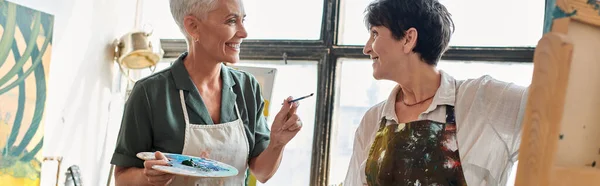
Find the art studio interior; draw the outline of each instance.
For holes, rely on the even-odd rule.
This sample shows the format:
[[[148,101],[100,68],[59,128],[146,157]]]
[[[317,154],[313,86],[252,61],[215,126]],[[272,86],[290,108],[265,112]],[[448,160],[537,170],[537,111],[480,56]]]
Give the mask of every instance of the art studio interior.
[[[600,7],[599,0],[208,0],[0,0],[0,186],[214,185],[281,186],[376,186],[399,185],[518,186],[600,186],[600,96]]]

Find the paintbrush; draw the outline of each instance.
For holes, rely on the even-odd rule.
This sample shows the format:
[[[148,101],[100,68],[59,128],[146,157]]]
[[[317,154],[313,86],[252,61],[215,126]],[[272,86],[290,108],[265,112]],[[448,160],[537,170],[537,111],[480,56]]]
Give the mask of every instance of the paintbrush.
[[[314,95],[314,93],[312,93],[306,96],[301,97],[296,99],[294,99],[288,102],[288,103],[292,104],[291,103],[299,101],[306,98],[310,97]],[[283,106],[283,103],[282,104]]]

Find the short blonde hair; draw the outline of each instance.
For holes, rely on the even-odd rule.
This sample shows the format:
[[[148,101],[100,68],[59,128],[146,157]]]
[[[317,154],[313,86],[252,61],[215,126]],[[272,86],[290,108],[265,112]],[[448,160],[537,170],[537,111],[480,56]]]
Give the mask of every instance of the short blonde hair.
[[[207,14],[211,11],[215,9],[217,4],[216,4],[218,0],[170,0],[170,8],[173,18],[178,26],[180,30],[188,41],[188,42],[192,39],[185,29],[184,24],[184,17],[187,15],[193,15],[199,18],[206,18]]]

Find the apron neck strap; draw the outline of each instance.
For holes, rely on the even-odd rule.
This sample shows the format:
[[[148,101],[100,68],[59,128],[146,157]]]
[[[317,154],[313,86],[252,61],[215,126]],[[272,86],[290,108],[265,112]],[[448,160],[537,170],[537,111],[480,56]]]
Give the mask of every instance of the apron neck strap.
[[[183,90],[179,90],[180,98],[180,100],[184,116],[184,118],[186,125],[189,124],[189,117],[186,106],[185,102],[185,98]],[[234,105],[236,112],[238,120],[239,119],[241,119],[241,115],[238,108],[237,102],[238,101],[234,100]]]
[[[241,116],[240,111],[239,113],[238,105],[236,100],[234,100],[234,106],[236,111],[237,117],[238,119],[242,119]]]
[[[383,117],[380,122],[379,127],[379,131],[383,130],[386,126],[387,119],[384,117]]]
[[[456,124],[455,117],[455,111],[454,106],[450,105],[446,105],[446,123]]]
[[[183,90],[179,90],[181,106],[182,106],[182,110],[184,115],[184,119],[187,126],[189,123],[189,118],[185,102],[185,98],[184,95]]]
[[[455,117],[455,111],[454,106],[450,105],[445,105],[446,109],[446,123],[449,123],[456,124]],[[380,121],[379,128],[380,130],[384,128],[385,128],[387,120],[384,116]]]

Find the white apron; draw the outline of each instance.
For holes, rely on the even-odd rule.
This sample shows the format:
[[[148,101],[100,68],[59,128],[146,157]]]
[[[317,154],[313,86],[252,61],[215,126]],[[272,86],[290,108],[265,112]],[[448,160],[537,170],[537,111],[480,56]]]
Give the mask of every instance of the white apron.
[[[234,121],[220,124],[208,125],[190,124],[185,102],[183,91],[180,89],[180,98],[186,126],[185,131],[185,136],[183,150],[182,154],[200,157],[203,153],[208,154],[208,158],[228,164],[237,168],[239,172],[237,176],[222,178],[200,178],[177,176],[173,179],[171,185],[178,186],[236,186],[245,185],[245,175],[247,168],[249,149],[248,143],[240,113],[236,102],[235,105],[236,113],[238,119]]]

